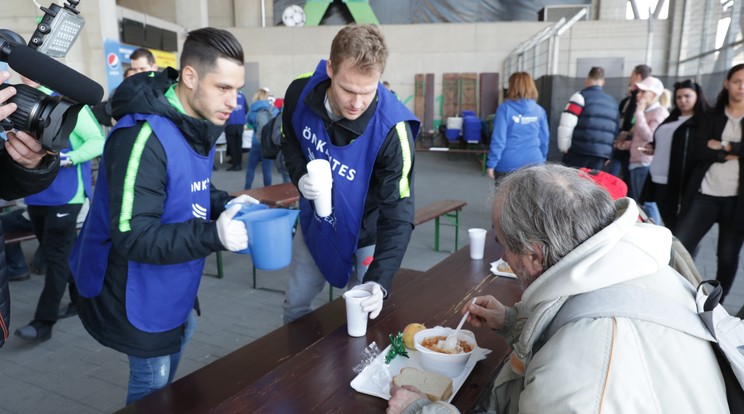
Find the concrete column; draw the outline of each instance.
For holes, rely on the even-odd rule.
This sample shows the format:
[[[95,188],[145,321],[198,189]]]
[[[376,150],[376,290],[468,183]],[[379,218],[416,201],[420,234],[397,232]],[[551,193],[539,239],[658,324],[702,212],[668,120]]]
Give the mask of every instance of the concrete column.
[[[177,6],[175,7],[176,13],[176,23],[184,27],[189,31],[204,27],[209,26],[209,17],[207,0],[179,0]]]

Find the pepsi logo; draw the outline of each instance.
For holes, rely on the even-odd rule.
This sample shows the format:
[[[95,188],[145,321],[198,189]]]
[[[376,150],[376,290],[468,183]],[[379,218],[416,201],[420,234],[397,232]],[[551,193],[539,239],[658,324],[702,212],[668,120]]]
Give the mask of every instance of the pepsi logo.
[[[119,56],[115,53],[109,53],[107,56],[107,64],[109,68],[113,70],[118,69],[120,65],[120,61]]]

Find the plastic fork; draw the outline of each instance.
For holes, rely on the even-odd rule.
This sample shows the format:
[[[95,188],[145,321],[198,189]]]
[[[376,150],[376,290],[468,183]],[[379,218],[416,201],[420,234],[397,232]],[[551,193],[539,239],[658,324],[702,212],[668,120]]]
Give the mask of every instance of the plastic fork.
[[[457,326],[454,332],[449,335],[445,341],[444,349],[449,350],[454,350],[458,342],[458,334],[467,318],[470,312],[468,309],[464,315]],[[471,303],[474,304],[476,299],[474,297]]]

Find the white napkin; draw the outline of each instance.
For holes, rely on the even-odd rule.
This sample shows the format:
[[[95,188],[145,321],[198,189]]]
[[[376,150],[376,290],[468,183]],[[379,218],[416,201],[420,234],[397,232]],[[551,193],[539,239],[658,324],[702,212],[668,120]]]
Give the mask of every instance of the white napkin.
[[[498,259],[500,260],[491,263],[491,267],[490,269],[493,274],[500,276],[512,278],[516,279],[516,275],[514,273],[506,272],[505,272],[498,270],[498,266],[499,264],[505,262],[501,259]]]

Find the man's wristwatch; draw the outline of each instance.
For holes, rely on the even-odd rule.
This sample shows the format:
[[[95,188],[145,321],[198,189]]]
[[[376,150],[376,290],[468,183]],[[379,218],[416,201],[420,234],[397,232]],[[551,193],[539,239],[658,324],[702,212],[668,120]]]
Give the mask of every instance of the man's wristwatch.
[[[727,148],[729,144],[729,142],[727,141],[721,141],[721,145],[723,150],[728,152]]]

